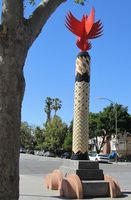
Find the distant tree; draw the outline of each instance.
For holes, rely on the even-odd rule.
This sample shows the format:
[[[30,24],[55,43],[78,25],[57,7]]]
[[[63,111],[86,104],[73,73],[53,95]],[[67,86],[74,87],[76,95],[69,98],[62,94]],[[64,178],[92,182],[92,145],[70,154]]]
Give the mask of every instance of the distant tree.
[[[51,97],[47,97],[45,101],[45,105],[44,110],[47,115],[47,118],[46,123],[50,122],[51,118],[51,114],[53,102],[53,99]]]
[[[72,150],[72,141],[73,127],[73,121],[71,121],[69,128],[68,126],[68,131],[64,141],[63,148],[65,150],[71,152]]]
[[[51,151],[55,151],[62,148],[62,146],[64,142],[65,137],[67,133],[67,126],[66,124],[62,122],[61,118],[57,116],[55,116],[51,119],[50,123],[49,123],[46,125],[44,133],[45,135],[44,147],[45,148]]]
[[[33,149],[34,147],[34,140],[33,131],[33,127],[31,126],[26,122],[22,122],[21,124],[20,131],[20,143],[21,147],[24,147],[26,149]]]
[[[62,101],[58,98],[54,98],[53,101],[52,109],[55,111],[55,115],[56,117],[56,113],[60,108],[61,110],[62,104],[61,105]]]
[[[131,117],[129,113],[128,112],[128,107],[124,107],[124,106],[118,104],[117,107],[117,113],[118,127],[118,132],[122,132],[126,131],[127,132],[131,132]]]
[[[105,108],[104,108],[103,112],[100,112],[99,115],[99,121],[98,126],[99,130],[103,130],[102,129],[106,130],[107,133],[113,135],[111,134],[115,134],[115,113],[117,110],[117,132],[130,131],[131,131],[129,127],[130,116],[128,112],[128,107],[124,107],[123,105],[118,104],[112,105],[114,104],[110,104],[110,105]]]
[[[90,113],[89,118],[89,137],[91,138],[95,138],[97,152],[100,152],[105,143],[108,138],[109,141],[112,135],[115,135],[115,113],[117,110],[117,132],[125,132],[123,131],[131,132],[131,127],[130,122],[131,124],[131,118],[129,114],[128,113],[128,108],[123,106],[119,104],[113,105],[114,104],[110,104],[110,105],[103,109],[103,111],[98,113]],[[101,136],[102,140],[100,145],[99,148],[97,143],[98,141],[98,136]]]
[[[73,119],[70,123],[69,128],[68,126],[68,131],[71,133],[73,133]]]
[[[45,139],[44,134],[44,129],[41,129],[38,125],[34,130],[34,135],[35,145],[35,149],[40,150],[44,149],[43,148],[43,144]]]
[[[97,137],[99,133],[98,124],[99,117],[99,113],[91,113],[90,111],[89,116],[89,138],[93,138]]]
[[[131,133],[131,114],[128,119],[127,125],[128,127],[129,132]]]
[[[105,133],[107,133],[103,130],[100,130],[99,127],[99,117],[100,113],[89,113],[89,138],[92,139],[93,137],[94,141],[94,144],[96,148],[97,153],[98,153],[100,152],[102,147],[103,147],[105,140]],[[99,147],[98,142],[98,136],[101,136],[102,137],[102,141]]]

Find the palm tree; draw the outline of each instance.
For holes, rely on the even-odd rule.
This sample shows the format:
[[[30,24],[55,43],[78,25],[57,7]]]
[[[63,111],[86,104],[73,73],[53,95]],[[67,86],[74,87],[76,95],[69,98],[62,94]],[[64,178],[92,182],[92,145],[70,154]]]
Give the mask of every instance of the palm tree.
[[[45,105],[44,110],[47,115],[47,118],[46,123],[49,122],[50,122],[51,118],[51,112],[53,103],[53,99],[49,97],[47,97],[45,101]]]
[[[61,105],[62,101],[58,98],[54,98],[53,100],[53,104],[52,109],[54,110],[55,114],[56,117],[56,113],[60,108],[61,110],[62,104]]]

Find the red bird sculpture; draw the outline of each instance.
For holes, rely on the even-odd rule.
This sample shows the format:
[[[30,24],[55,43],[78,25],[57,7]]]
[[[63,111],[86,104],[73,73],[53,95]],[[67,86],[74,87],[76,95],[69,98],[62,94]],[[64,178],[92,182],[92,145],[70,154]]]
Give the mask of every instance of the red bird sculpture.
[[[101,22],[99,19],[98,21],[94,23],[95,13],[95,11],[93,7],[89,16],[84,14],[81,20],[82,21],[80,21],[73,16],[71,12],[69,12],[66,18],[66,22],[65,26],[73,33],[77,36],[77,39],[76,44],[78,48],[82,51],[86,51],[90,49],[91,49],[92,46],[90,42],[89,41],[90,39],[94,39],[101,36],[103,31],[103,27]]]

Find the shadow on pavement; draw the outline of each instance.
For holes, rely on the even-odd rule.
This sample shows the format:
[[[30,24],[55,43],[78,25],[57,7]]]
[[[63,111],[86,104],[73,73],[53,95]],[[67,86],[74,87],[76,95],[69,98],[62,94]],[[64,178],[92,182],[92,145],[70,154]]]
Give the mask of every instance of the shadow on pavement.
[[[129,197],[127,196],[131,195],[131,191],[122,191],[122,197],[118,197],[120,198]]]
[[[28,196],[31,197],[46,197],[48,196],[38,195],[26,194],[20,194],[20,196],[25,197],[23,196],[28,197]]]
[[[20,197],[33,197],[44,198],[45,197],[46,198],[47,197],[51,199],[53,198],[56,199],[54,198],[61,199],[65,199],[63,196],[63,198],[59,196],[54,195],[56,196],[52,195],[54,196],[45,195],[31,194],[20,194]],[[126,198],[131,195],[131,191],[122,191],[122,196],[118,198],[120,199],[125,198]],[[90,197],[89,199],[94,199]],[[102,199],[104,199],[103,197]]]
[[[20,194],[20,197],[37,197],[42,198],[46,197],[51,198],[61,198],[58,196],[52,196],[46,195],[48,196],[44,195],[40,195],[26,194]]]

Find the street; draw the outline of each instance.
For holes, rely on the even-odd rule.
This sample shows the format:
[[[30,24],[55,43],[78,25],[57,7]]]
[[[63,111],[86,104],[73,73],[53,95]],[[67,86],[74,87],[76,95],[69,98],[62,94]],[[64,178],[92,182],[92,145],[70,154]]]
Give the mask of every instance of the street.
[[[52,172],[52,170],[57,169],[62,165],[63,160],[59,158],[53,158],[38,156],[26,154],[21,154],[20,157],[20,196],[19,200],[29,200],[30,198],[36,200],[47,199],[51,199],[55,194],[55,200],[57,195],[58,197],[58,192],[56,191],[49,191],[44,189],[43,182],[45,175]],[[107,174],[113,176],[118,182],[120,186],[122,191],[126,191],[127,195],[131,195],[131,163],[116,163],[112,164],[100,164],[100,169],[104,169],[104,174]],[[106,199],[104,200],[108,199],[110,198],[104,198]]]

